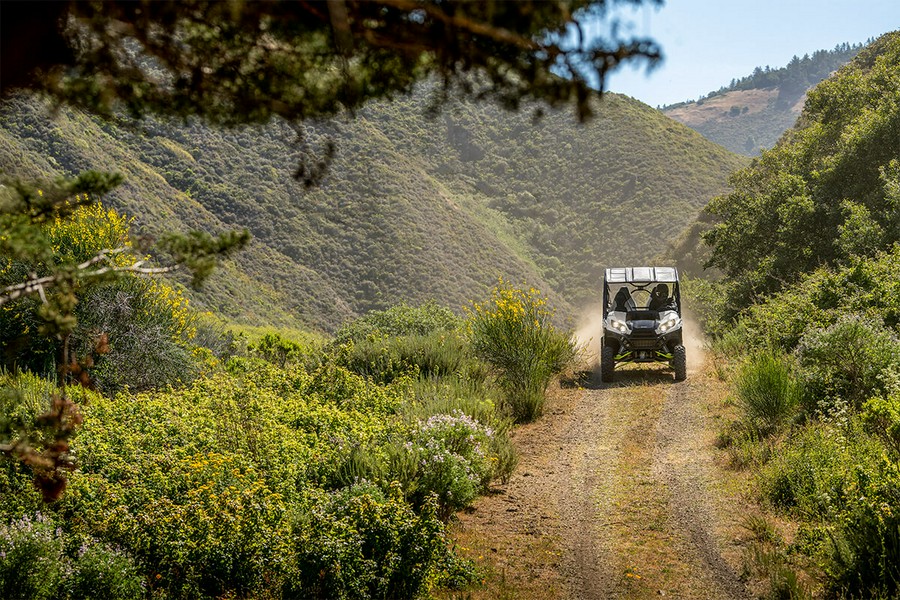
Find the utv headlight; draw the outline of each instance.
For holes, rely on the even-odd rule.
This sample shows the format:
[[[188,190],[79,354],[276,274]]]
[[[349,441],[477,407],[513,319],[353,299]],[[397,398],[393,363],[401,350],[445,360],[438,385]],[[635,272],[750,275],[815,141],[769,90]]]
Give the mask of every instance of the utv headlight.
[[[610,327],[615,330],[621,333],[627,333],[628,330],[626,324],[620,321],[615,319],[610,319]]]
[[[660,324],[659,328],[661,333],[664,333],[672,329],[679,323],[679,319],[675,318],[676,317],[672,317]]]

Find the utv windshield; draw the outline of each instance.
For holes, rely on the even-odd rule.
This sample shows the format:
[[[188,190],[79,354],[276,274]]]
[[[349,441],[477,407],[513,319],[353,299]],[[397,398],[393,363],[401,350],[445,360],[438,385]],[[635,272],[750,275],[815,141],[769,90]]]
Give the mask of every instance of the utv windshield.
[[[607,269],[604,285],[604,314],[614,311],[628,312],[638,310],[652,310],[657,311],[674,310],[680,313],[680,291],[677,270],[671,267],[628,267]]]

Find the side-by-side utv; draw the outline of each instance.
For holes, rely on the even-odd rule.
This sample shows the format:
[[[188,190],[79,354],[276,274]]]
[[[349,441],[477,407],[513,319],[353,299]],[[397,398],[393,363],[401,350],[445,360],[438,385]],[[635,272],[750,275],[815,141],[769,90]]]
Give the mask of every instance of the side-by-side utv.
[[[600,350],[600,374],[604,382],[612,382],[616,365],[620,363],[665,363],[673,368],[675,381],[686,380],[686,354],[682,336],[682,306],[678,273],[675,267],[621,267],[606,269],[603,284],[603,323],[604,329]]]

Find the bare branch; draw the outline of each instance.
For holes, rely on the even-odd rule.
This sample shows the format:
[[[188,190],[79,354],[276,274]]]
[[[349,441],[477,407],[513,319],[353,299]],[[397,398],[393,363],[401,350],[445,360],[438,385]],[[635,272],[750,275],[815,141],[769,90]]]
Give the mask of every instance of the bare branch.
[[[176,270],[180,267],[176,265],[165,267],[144,267],[145,260],[140,260],[130,265],[124,266],[108,266],[88,271],[93,266],[106,260],[111,256],[126,251],[126,246],[113,249],[105,249],[90,259],[76,266],[75,271],[80,279],[93,279],[112,273],[132,273],[144,276],[168,273]],[[9,286],[0,290],[0,306],[24,296],[36,293],[40,295],[42,302],[47,303],[45,289],[56,285],[70,274],[64,272],[60,272],[40,278],[33,274],[31,280]]]

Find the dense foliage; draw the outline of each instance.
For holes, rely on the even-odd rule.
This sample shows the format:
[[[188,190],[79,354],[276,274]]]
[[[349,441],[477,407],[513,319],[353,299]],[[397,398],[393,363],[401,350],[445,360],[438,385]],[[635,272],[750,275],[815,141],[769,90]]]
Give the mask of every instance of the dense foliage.
[[[782,143],[765,153],[749,167],[731,176],[732,192],[714,199],[706,209],[720,221],[704,237],[713,249],[710,265],[719,268],[729,277],[728,300],[730,314],[735,314],[770,292],[775,292],[821,265],[845,264],[857,257],[870,257],[900,240],[900,54],[900,33],[887,34],[865,49],[845,68],[811,92],[797,128],[787,133]]]
[[[377,0],[324,3],[271,2],[234,4],[196,0],[177,2],[122,2],[111,0],[97,4],[72,1],[43,6],[23,2],[5,4],[2,22],[3,96],[18,88],[38,89],[62,101],[105,115],[122,106],[134,114],[200,115],[212,121],[229,124],[268,121],[274,114],[295,122],[353,110],[369,100],[408,92],[415,82],[430,76],[443,80],[445,93],[452,88],[477,98],[494,97],[514,107],[523,99],[539,99],[551,105],[573,103],[582,117],[591,113],[588,99],[597,93],[590,84],[602,83],[607,72],[626,62],[659,60],[660,50],[652,40],[622,34],[614,29],[608,36],[586,35],[582,25],[606,18],[615,0],[569,0],[552,3],[533,1],[493,3],[460,1],[424,2]]]
[[[735,192],[715,200],[709,210],[724,220],[706,239],[713,244],[713,263],[726,272],[722,282],[699,286],[710,307],[708,322],[717,336],[715,347],[743,361],[732,378],[740,416],[723,434],[722,441],[735,465],[753,468],[760,498],[773,510],[797,522],[797,532],[779,541],[762,526],[749,551],[750,562],[769,574],[772,597],[801,597],[824,593],[827,597],[886,598],[900,594],[900,443],[900,386],[900,255],[897,180],[900,157],[900,34],[893,32],[863,49],[852,63],[811,92],[801,122],[776,147],[734,178]]]
[[[0,378],[0,447],[7,449],[26,439],[38,449],[65,441],[56,451],[70,471],[64,497],[48,505],[45,490],[33,486],[37,474],[49,472],[43,456],[0,464],[0,596],[12,598],[89,599],[262,597],[281,598],[417,598],[440,586],[464,585],[475,577],[472,566],[455,556],[446,536],[446,520],[485,492],[492,481],[508,478],[517,461],[507,433],[516,414],[488,366],[479,360],[463,319],[434,302],[419,306],[398,305],[346,324],[336,339],[314,346],[271,331],[231,348],[226,363],[198,341],[215,339],[182,296],[171,287],[130,273],[109,281],[80,286],[75,291],[81,313],[71,336],[101,335],[111,350],[84,364],[84,383],[97,383],[103,394],[80,387],[57,388],[53,352],[47,353],[49,380],[28,347]],[[94,253],[94,244],[129,243],[129,221],[96,202],[59,215],[44,225],[55,257]],[[36,429],[61,397],[79,418],[63,439]],[[13,301],[4,306],[4,330],[23,336],[34,305]],[[537,333],[550,334],[549,311],[542,301],[534,318]],[[153,354],[183,349],[176,366]],[[510,298],[536,299],[539,295],[504,286]],[[123,373],[125,385],[115,386],[110,374]],[[551,369],[540,371],[543,394]],[[563,357],[556,356],[553,370],[561,369]],[[511,342],[506,351],[524,355]]]
[[[0,596],[13,597],[20,590],[45,598],[211,598],[225,595],[296,598],[415,598],[438,585],[456,585],[473,577],[470,566],[452,555],[443,522],[455,511],[468,506],[494,479],[507,477],[516,463],[507,435],[510,420],[493,399],[500,397],[484,367],[450,371],[429,370],[437,345],[402,357],[406,369],[389,376],[353,359],[354,337],[294,355],[275,350],[299,346],[272,333],[249,345],[260,358],[232,358],[226,365],[201,355],[206,373],[186,387],[137,393],[128,390],[111,395],[69,390],[85,419],[71,446],[76,466],[62,501],[47,506],[30,484],[30,469],[21,463],[3,463],[0,488],[7,501],[0,511]],[[344,328],[362,333],[373,353],[391,353],[406,340],[437,334],[453,336],[466,330],[460,318],[433,304],[420,307],[395,307]],[[45,410],[51,382],[27,373],[3,376],[3,387],[17,392],[4,398],[3,413],[26,423]],[[455,364],[476,364],[470,347],[457,337]],[[411,314],[421,315],[425,327],[409,331]]]

